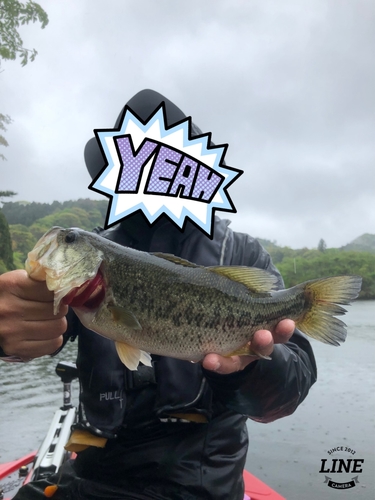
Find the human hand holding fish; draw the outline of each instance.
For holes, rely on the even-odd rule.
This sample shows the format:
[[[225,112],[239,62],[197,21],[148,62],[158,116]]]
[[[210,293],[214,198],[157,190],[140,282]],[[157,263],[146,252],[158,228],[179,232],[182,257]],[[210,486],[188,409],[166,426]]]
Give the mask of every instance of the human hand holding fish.
[[[31,279],[24,270],[16,270],[0,275],[0,345],[6,356],[17,356],[24,360],[38,357],[55,352],[62,345],[62,335],[68,326],[65,317],[68,310],[67,306],[63,304],[58,313],[54,314],[53,306],[54,296],[53,292],[49,291],[45,283]]]
[[[293,334],[295,329],[295,322],[289,319],[284,319],[278,323],[272,332],[268,330],[259,330],[255,332],[251,342],[251,349],[265,357],[271,356],[275,344],[279,344],[288,342]],[[261,358],[256,355],[224,357],[214,353],[210,353],[203,359],[202,364],[205,369],[210,370],[222,375],[230,374],[242,370],[251,363]]]
[[[273,347],[273,342],[288,338],[291,333],[291,324],[285,331],[283,326],[276,326],[289,317],[300,330],[313,338],[337,346],[346,339],[346,326],[337,316],[345,314],[346,310],[338,304],[348,304],[357,297],[361,287],[361,278],[357,276],[337,276],[308,281],[286,290],[277,290],[278,277],[262,269],[240,266],[200,266],[173,255],[143,252],[119,245],[98,235],[75,228],[67,229],[54,227],[39,240],[28,256],[25,267],[31,278],[46,282],[48,289],[54,292],[54,312],[60,311],[61,304],[71,305],[84,326],[114,341],[120,358],[130,370],[136,370],[140,362],[150,366],[151,358],[149,353],[197,362],[202,360],[211,353],[230,358],[234,369],[239,368],[237,356],[245,356],[245,361],[240,361],[240,365],[251,362],[251,356],[264,357]],[[222,365],[225,374],[232,369]]]

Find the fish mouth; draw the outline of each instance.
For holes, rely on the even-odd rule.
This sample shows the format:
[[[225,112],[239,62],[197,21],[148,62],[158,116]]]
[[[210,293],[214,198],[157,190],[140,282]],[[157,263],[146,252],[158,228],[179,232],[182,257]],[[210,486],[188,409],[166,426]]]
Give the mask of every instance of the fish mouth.
[[[62,303],[74,308],[97,309],[105,297],[105,292],[104,279],[100,269],[94,278],[85,282],[81,285],[70,290],[62,299]]]
[[[62,228],[54,227],[43,236],[29,253],[25,264],[25,268],[29,276],[33,279],[39,281],[46,281],[47,277],[46,268],[44,263],[48,258],[57,248],[57,237],[58,231]]]
[[[105,294],[103,274],[99,271],[102,261],[102,253],[98,252],[90,267],[81,264],[87,260],[87,256],[83,254],[71,262],[64,261],[64,254],[59,247],[59,237],[61,233],[64,234],[65,230],[59,227],[54,227],[41,237],[31,252],[29,252],[25,265],[25,269],[31,278],[38,281],[46,281],[47,288],[54,293],[54,314],[58,313],[61,302],[76,307],[84,306],[92,308],[97,305],[99,305]]]

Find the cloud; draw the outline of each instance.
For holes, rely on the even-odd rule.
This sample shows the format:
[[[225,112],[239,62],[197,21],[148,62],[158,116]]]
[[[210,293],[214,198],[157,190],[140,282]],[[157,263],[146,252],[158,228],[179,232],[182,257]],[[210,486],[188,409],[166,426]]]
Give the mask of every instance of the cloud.
[[[375,223],[373,187],[374,181],[374,56],[375,34],[373,28],[375,7],[372,1],[312,0],[302,3],[296,0],[253,0],[216,0],[181,2],[143,0],[138,2],[111,1],[104,6],[97,0],[56,2],[45,0],[41,4],[49,14],[50,23],[43,31],[36,25],[24,26],[22,34],[26,46],[38,49],[37,60],[23,68],[16,62],[4,62],[0,79],[2,102],[0,110],[15,119],[6,134],[10,147],[2,151],[9,159],[1,165],[1,188],[17,191],[20,199],[48,201],[100,196],[86,190],[90,180],[83,163],[83,148],[95,128],[112,127],[122,107],[132,95],[143,88],[153,88],[170,98],[206,132],[212,132],[216,144],[229,143],[226,162],[246,173],[228,190],[239,214],[230,217],[235,228],[291,246],[315,246],[322,236],[330,247],[343,245],[364,232],[374,232]]]

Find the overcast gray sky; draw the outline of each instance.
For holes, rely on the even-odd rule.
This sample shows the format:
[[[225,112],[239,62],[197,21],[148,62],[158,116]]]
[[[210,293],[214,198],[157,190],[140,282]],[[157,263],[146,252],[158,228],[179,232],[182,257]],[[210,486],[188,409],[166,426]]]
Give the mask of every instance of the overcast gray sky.
[[[13,121],[5,135],[10,147],[0,149],[9,161],[0,163],[0,190],[12,190],[18,193],[14,200],[48,202],[88,197],[101,200],[105,197],[87,189],[90,179],[83,162],[83,148],[95,129],[112,127],[122,107],[133,94],[144,88],[156,89],[173,101],[206,132],[212,132],[215,143],[229,143],[226,163],[245,172],[228,190],[239,213],[220,215],[232,220],[234,229],[296,248],[316,246],[322,237],[330,248],[342,246],[365,232],[375,233],[375,2],[370,0],[192,0],[185,2],[170,0],[78,0],[39,0],[51,20],[43,31],[37,24],[22,28],[24,46],[38,49],[37,59],[22,69],[19,62],[2,62],[0,77],[0,112],[11,116]]]

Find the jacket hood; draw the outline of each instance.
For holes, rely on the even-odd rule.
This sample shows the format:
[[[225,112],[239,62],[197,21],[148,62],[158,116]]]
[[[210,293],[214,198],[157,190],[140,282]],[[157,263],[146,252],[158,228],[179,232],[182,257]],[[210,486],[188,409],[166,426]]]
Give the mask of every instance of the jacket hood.
[[[150,89],[146,89],[139,92],[132,97],[121,110],[115,123],[114,128],[119,128],[125,106],[127,106],[142,120],[146,122],[159,106],[164,102],[166,115],[166,125],[170,127],[179,122],[187,118],[180,108],[160,93]],[[165,233],[169,231],[171,234],[175,234],[177,230],[167,216],[163,215],[151,226],[142,213],[137,212],[122,221],[120,226],[128,233],[143,247],[147,247],[155,230],[162,228]],[[106,165],[106,159],[104,158],[96,138],[94,137],[87,142],[84,152],[84,156],[87,169],[92,179],[95,179]],[[190,130],[191,136],[196,136],[203,133],[192,121]],[[213,142],[209,143],[213,146]]]
[[[146,121],[164,101],[165,105],[167,126],[170,127],[188,117],[173,103],[163,95],[153,90],[146,89],[139,92],[132,97],[121,110],[113,128],[118,128],[120,124],[121,119],[125,106],[128,106],[141,120]],[[96,178],[97,176],[106,165],[106,161],[102,153],[95,137],[93,137],[87,143],[84,150],[84,157],[87,169],[92,179]],[[193,122],[191,125],[191,135],[196,136],[203,133]]]

